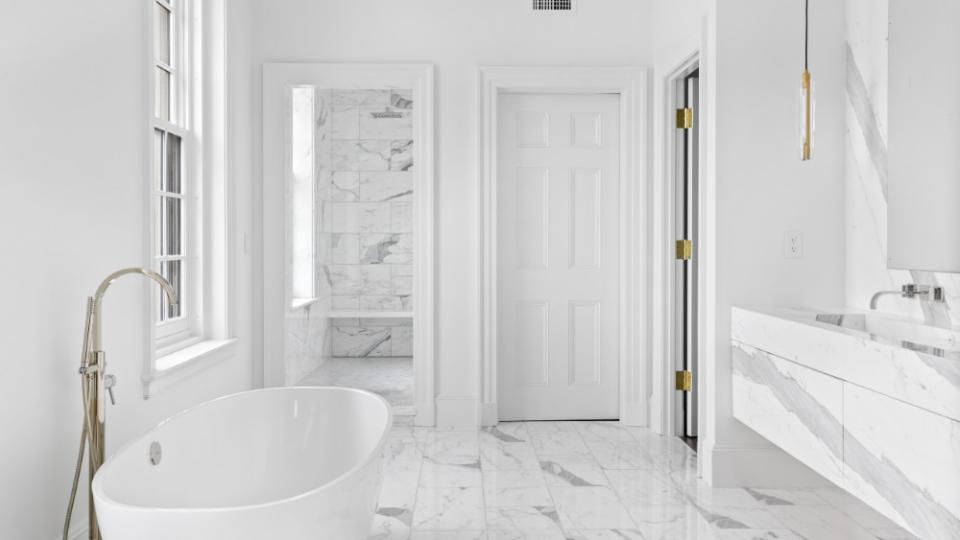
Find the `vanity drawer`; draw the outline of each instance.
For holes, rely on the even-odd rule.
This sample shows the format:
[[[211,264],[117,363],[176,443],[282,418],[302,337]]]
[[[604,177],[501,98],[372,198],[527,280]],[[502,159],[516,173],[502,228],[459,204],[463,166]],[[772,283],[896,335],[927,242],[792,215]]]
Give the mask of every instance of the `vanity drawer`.
[[[960,527],[960,423],[882,394],[845,382],[844,389],[844,487],[863,501],[924,539],[953,539]]]
[[[733,380],[732,384],[733,416],[835,484],[842,480],[843,457],[843,433],[841,424],[843,411],[843,384],[840,380],[740,343],[734,342],[732,346]]]

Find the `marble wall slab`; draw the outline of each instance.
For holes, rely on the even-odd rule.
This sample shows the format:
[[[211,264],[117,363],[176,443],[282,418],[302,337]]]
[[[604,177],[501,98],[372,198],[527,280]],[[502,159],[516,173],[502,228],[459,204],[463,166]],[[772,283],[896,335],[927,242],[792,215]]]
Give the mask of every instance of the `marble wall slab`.
[[[332,356],[337,357],[409,357],[413,355],[412,343],[413,331],[412,319],[392,318],[363,318],[359,319],[332,319]]]

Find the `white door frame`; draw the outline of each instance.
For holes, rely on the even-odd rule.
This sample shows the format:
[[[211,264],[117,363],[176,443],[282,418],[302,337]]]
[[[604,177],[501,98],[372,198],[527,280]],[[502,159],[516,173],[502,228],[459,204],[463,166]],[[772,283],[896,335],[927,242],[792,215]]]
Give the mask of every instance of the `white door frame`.
[[[619,311],[620,403],[620,422],[643,427],[648,421],[648,354],[649,331],[647,303],[648,289],[649,218],[646,214],[649,195],[647,148],[649,130],[648,119],[648,69],[641,67],[485,67],[479,69],[479,128],[480,228],[482,235],[480,258],[481,292],[480,342],[481,361],[479,422],[483,425],[495,425],[498,420],[497,397],[497,191],[497,131],[499,96],[506,93],[615,93],[620,95],[620,253],[619,292],[621,299]]]
[[[663,80],[663,147],[663,169],[654,190],[654,267],[652,289],[652,335],[657,337],[652,341],[653,379],[651,403],[651,430],[672,437],[677,435],[675,427],[675,349],[674,334],[676,326],[673,297],[676,285],[674,266],[676,262],[671,248],[678,237],[676,231],[676,179],[677,175],[675,110],[682,106],[677,100],[676,83],[701,64],[698,51],[680,62]],[[706,294],[698,294],[697,316],[700,330],[697,343],[699,375],[697,413],[701,428],[700,439],[704,436],[702,427],[706,424],[704,389],[706,362],[704,334],[706,312]],[[701,127],[706,117],[704,92],[701,90],[698,117],[701,121],[699,152],[701,197],[698,241],[700,245],[694,246],[694,256],[702,257],[708,252],[704,230],[706,220],[703,212],[705,157],[706,146],[703,142],[707,132]],[[705,279],[707,264],[698,264],[698,287],[704,287],[707,283]]]
[[[413,309],[414,400],[416,425],[431,426],[435,424],[436,408],[435,399],[434,240],[434,67],[427,64],[265,63],[263,67],[262,127],[263,131],[262,195],[263,209],[263,352],[264,387],[284,385],[284,326],[288,277],[284,267],[286,239],[285,214],[285,182],[267,181],[280,176],[278,171],[284,171],[282,141],[268,135],[283,132],[285,103],[284,90],[294,85],[318,85],[323,88],[347,89],[406,88],[413,89],[414,177],[414,258]]]

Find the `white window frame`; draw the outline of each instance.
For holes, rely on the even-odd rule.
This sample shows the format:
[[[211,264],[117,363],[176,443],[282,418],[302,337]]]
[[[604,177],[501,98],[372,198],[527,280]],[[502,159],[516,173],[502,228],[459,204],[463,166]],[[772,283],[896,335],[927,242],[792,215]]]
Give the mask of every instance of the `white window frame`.
[[[151,288],[149,310],[151,344],[142,375],[144,398],[156,393],[159,389],[196,371],[200,366],[233,355],[236,340],[231,337],[229,300],[232,286],[229,215],[230,192],[227,187],[226,116],[226,93],[225,0],[145,0],[147,7],[147,45],[149,62],[147,155],[149,190],[148,265],[159,272],[162,258],[160,254],[160,199],[164,195],[154,177],[160,166],[154,151],[155,130],[159,129],[181,137],[181,217],[181,292],[181,317],[160,322],[161,296]],[[171,120],[167,121],[156,116],[154,71],[156,67],[154,13],[156,3],[171,10],[171,64]]]

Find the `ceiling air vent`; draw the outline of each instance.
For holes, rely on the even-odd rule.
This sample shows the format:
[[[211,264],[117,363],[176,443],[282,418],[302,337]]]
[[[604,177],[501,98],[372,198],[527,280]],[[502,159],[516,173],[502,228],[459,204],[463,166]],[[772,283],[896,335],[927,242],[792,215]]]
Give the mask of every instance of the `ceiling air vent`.
[[[571,12],[575,10],[574,0],[531,0],[532,4],[532,10],[535,12]]]

